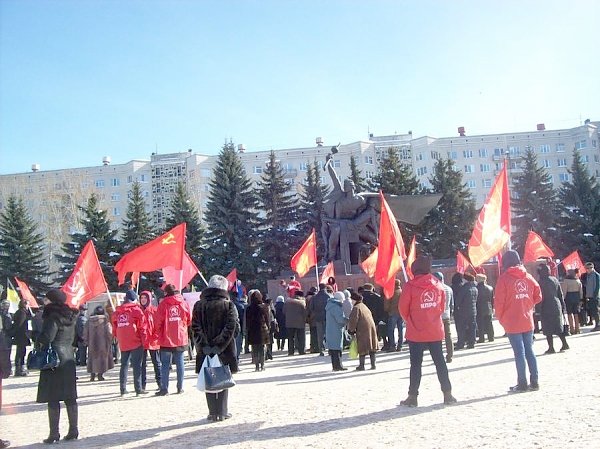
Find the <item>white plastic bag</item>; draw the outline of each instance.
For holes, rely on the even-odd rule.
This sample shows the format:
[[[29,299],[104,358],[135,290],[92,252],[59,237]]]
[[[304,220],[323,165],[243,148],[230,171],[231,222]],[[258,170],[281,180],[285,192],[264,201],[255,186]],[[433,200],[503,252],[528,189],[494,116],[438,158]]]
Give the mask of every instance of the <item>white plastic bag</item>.
[[[218,354],[213,356],[206,356],[200,369],[198,374],[197,379],[196,387],[199,391],[204,392],[206,391],[205,387],[205,383],[204,368],[208,366],[213,367],[222,366]],[[211,391],[211,393],[218,393],[224,390],[218,391]]]

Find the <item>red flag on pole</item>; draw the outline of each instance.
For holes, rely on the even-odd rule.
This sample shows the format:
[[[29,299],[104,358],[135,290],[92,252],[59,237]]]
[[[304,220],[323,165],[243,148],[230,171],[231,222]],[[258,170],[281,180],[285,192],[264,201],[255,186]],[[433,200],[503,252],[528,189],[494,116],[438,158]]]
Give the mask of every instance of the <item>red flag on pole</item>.
[[[123,284],[127,272],[147,272],[152,271],[166,267],[172,267],[178,270],[182,270],[185,248],[186,224],[187,223],[183,222],[155,239],[141,246],[136,248],[123,256],[117,263],[113,269],[118,272],[118,280],[119,284]]]
[[[138,284],[140,276],[140,272],[139,271],[137,272],[132,272],[130,280],[132,289],[136,290],[135,289]]]
[[[546,257],[550,258],[554,256],[553,251],[546,245],[538,234],[532,231],[529,231],[525,247],[523,261],[524,263],[537,261],[540,258]]]
[[[73,308],[77,308],[98,295],[108,291],[107,285],[92,241],[90,240],[84,247],[75,265],[73,272],[61,289],[67,296],[66,304]]]
[[[477,272],[477,271],[472,265],[466,257],[459,251],[457,251],[457,257],[456,255],[457,260],[456,265],[456,272],[461,273],[459,274],[464,274],[466,270],[470,267],[473,271]]]
[[[411,269],[412,264],[416,259],[416,238],[413,234],[413,237],[410,246],[409,251],[406,262],[406,267],[407,275],[409,279],[413,279],[415,277],[414,276]]]
[[[319,282],[323,284],[327,284],[330,277],[335,277],[334,268],[333,262],[329,262],[325,267],[323,271]]]
[[[359,264],[363,270],[369,277],[373,277],[375,273],[377,263],[378,255],[378,248],[374,248],[376,249],[364,260]]]
[[[584,264],[579,255],[577,250],[576,250],[570,254],[563,259],[561,263],[566,270],[576,269],[577,267],[581,272],[584,268]]]
[[[317,261],[315,229],[313,227],[311,234],[298,251],[292,258],[290,264],[293,271],[297,272],[299,277],[303,277],[310,269],[312,267],[316,265]]]
[[[229,283],[229,287],[228,290],[234,290],[234,292],[237,288],[237,269],[233,268],[229,274],[226,277]]]
[[[180,270],[170,266],[168,267],[163,267],[162,271],[164,280],[168,284],[172,284],[178,286],[181,288],[189,283],[198,272],[199,271],[197,267],[187,252],[184,251],[184,259],[182,269]],[[183,285],[179,286],[180,279]]]
[[[396,220],[382,192],[380,190],[381,210],[379,233],[379,241],[377,262],[374,277],[376,283],[383,287],[385,297],[392,297],[394,291],[396,274],[403,266],[403,261],[406,257],[404,243]]]
[[[15,280],[19,288],[21,295],[27,302],[30,308],[40,308],[35,298],[31,292],[29,288],[25,282],[20,280],[19,278],[15,277]]]
[[[505,161],[502,171],[498,175],[492,188],[479,215],[470,238],[468,248],[468,254],[472,265],[476,268],[497,254],[510,241],[511,229],[510,196],[509,197],[507,170]]]

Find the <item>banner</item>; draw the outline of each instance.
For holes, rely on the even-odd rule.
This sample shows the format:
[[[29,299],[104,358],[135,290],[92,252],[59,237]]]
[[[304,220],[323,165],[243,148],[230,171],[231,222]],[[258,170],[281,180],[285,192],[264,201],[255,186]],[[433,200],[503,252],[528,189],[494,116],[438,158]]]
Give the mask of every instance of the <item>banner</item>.
[[[413,236],[410,246],[409,251],[406,262],[406,269],[407,275],[409,279],[413,279],[414,277],[411,267],[413,262],[416,260],[416,236]]]
[[[34,309],[35,308],[39,308],[37,301],[31,292],[28,286],[25,282],[20,280],[19,278],[15,277],[16,282],[20,291],[21,295],[27,302],[30,308]]]
[[[406,257],[404,243],[396,220],[388,205],[382,192],[380,190],[381,210],[379,233],[379,238],[378,255],[375,273],[374,277],[377,284],[383,287],[385,297],[391,298],[393,294],[395,286],[395,278],[396,274],[403,266],[403,261]]]
[[[316,239],[315,230],[313,227],[311,234],[298,251],[292,258],[290,264],[293,271],[297,272],[299,277],[303,277],[311,268],[317,264]]]
[[[372,278],[375,274],[378,256],[378,248],[374,248],[376,249],[364,260],[360,264],[362,269],[368,276]]]
[[[539,235],[532,231],[529,231],[525,246],[524,252],[523,263],[531,262],[535,262],[540,258],[552,258],[554,255],[553,251],[545,244]]]
[[[331,277],[335,277],[334,267],[333,262],[329,262],[325,267],[321,276],[319,283],[326,284],[328,283],[328,279]]]
[[[173,267],[165,267],[162,269],[164,281],[168,284],[174,284],[180,290],[189,283],[198,272],[199,270],[187,252],[184,251],[184,259],[181,271]]]
[[[61,289],[67,296],[66,304],[73,308],[77,308],[97,296],[108,291],[107,285],[100,264],[98,260],[93,241],[89,240],[83,249],[75,265],[73,272]]]
[[[580,273],[584,273],[584,264],[579,255],[577,249],[564,258],[561,263],[566,270],[572,270],[579,269]]]

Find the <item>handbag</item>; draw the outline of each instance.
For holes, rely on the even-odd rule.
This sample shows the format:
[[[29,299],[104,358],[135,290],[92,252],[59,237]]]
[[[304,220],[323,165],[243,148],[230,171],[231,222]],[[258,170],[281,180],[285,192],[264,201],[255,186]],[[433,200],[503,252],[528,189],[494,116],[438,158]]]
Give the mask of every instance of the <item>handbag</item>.
[[[359,356],[358,349],[358,345],[356,337],[353,337],[350,343],[349,352],[349,358],[352,359],[357,359]]]
[[[27,358],[27,370],[52,370],[58,367],[60,363],[58,355],[54,349],[51,344],[46,348],[34,348],[29,354]]]
[[[217,354],[216,356],[211,357],[204,369],[205,391],[209,393],[216,393],[235,386],[235,381],[233,380],[230,368],[226,365],[222,365]]]

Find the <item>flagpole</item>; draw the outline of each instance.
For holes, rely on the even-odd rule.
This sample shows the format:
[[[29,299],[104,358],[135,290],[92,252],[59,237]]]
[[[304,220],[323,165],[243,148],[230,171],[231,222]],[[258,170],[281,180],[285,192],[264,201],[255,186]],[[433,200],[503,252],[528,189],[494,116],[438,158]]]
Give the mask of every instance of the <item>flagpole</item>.
[[[180,269],[179,284],[179,289],[180,293],[182,291],[183,275],[183,265],[181,271]]]
[[[207,287],[208,285],[208,283],[202,273],[203,272],[198,271],[198,273],[202,279],[203,281],[206,285]]]

